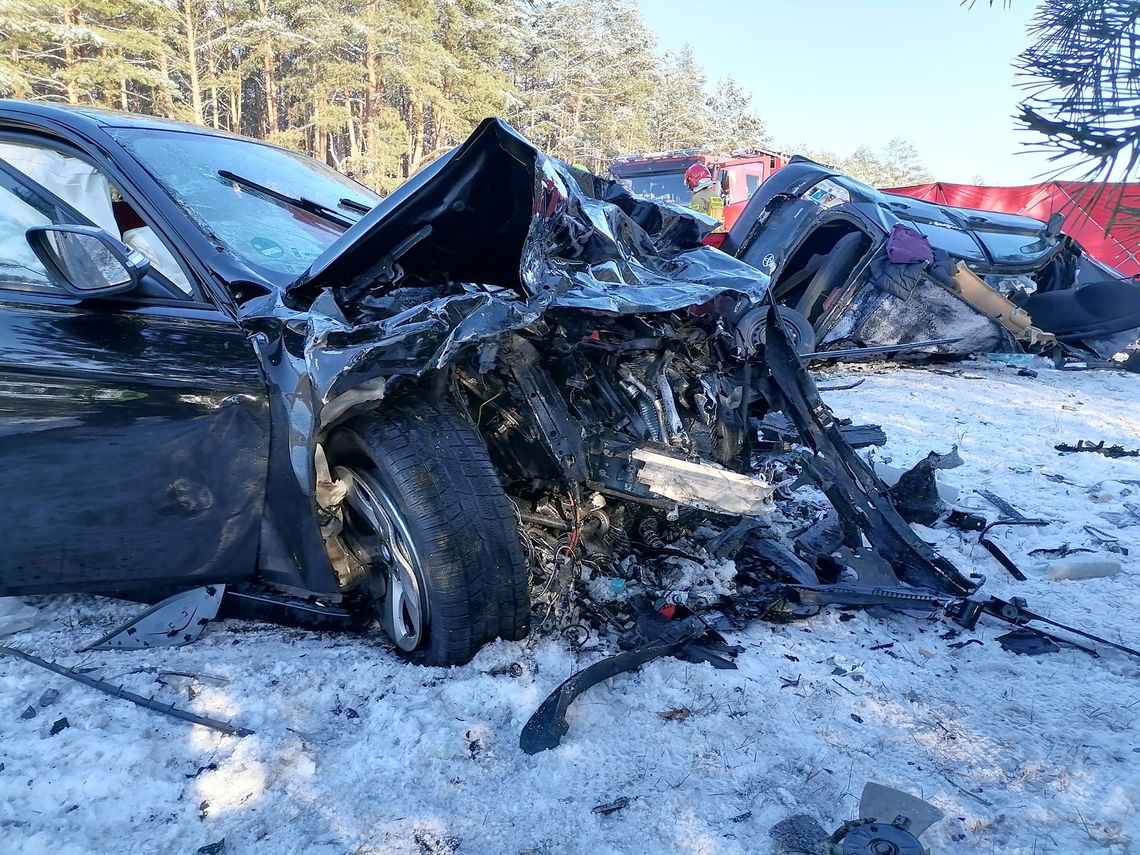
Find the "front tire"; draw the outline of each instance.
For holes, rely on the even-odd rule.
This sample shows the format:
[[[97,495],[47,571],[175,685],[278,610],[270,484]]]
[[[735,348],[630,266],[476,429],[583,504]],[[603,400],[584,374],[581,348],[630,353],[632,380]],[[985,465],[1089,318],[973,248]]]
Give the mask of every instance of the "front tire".
[[[521,545],[517,517],[477,430],[454,408],[442,402],[405,399],[388,403],[375,413],[354,418],[333,432],[325,446],[332,474],[350,485],[344,504],[343,545],[369,567],[382,623],[401,654],[424,665],[454,666],[469,661],[482,645],[496,638],[518,639],[527,635],[530,612],[528,572]]]

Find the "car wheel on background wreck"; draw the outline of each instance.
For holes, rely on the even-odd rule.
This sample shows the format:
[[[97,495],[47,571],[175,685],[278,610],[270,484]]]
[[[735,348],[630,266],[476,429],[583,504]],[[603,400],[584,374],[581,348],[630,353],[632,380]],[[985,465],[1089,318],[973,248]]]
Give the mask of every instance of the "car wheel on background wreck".
[[[805,356],[816,351],[817,338],[811,321],[796,310],[780,306],[778,311],[791,345],[798,355]],[[752,310],[738,323],[737,336],[738,345],[747,353],[755,353],[766,342],[766,327],[765,322],[768,311],[766,304]]]
[[[386,405],[379,417],[363,416],[352,419],[329,436],[326,450],[333,476],[348,485],[341,538],[345,548],[370,568],[375,603],[386,632],[403,656],[429,666],[467,663],[482,645],[497,638],[518,639],[527,634],[529,618],[528,570],[519,539],[517,518],[478,432],[452,408],[437,402],[407,400]]]

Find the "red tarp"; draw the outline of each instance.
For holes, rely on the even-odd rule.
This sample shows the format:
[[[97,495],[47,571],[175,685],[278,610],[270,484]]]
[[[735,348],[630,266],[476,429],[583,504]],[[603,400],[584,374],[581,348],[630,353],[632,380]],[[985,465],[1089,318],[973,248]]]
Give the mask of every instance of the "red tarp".
[[[1072,237],[1093,257],[1129,276],[1140,275],[1140,183],[1101,183],[1057,181],[1042,184],[1008,187],[937,183],[890,189],[885,191],[946,205],[1024,215],[1045,221],[1058,212],[1065,216],[1063,232]],[[1113,222],[1113,210],[1120,210]],[[1112,225],[1106,234],[1106,227],[1111,221]]]

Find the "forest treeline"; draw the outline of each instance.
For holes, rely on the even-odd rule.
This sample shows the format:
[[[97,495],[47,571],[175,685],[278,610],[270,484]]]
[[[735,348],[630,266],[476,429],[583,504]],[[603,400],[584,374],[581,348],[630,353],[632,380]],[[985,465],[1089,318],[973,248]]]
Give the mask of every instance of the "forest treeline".
[[[483,116],[502,115],[545,151],[601,172],[616,154],[704,146],[717,151],[772,146],[753,96],[731,78],[710,83],[689,49],[660,53],[633,0],[261,0],[4,0],[0,4],[0,96],[92,105],[180,119],[272,141],[312,155],[386,192],[432,159],[464,139]],[[838,164],[881,186],[925,179],[913,148],[895,140],[878,155],[865,147]]]

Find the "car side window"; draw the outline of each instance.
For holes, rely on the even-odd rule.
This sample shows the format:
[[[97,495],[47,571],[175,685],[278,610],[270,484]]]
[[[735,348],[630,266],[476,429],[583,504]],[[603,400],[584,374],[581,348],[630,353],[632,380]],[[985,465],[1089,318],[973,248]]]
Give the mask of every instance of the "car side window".
[[[33,252],[26,238],[26,229],[64,221],[62,214],[56,207],[21,184],[0,169],[0,288],[18,290],[63,293],[62,289],[55,285]]]
[[[0,140],[0,158],[11,166],[83,215],[86,219],[134,249],[141,251],[151,261],[151,269],[160,274],[183,293],[191,295],[194,289],[173,253],[124,198],[103,173],[83,159],[41,144],[22,141]]]

